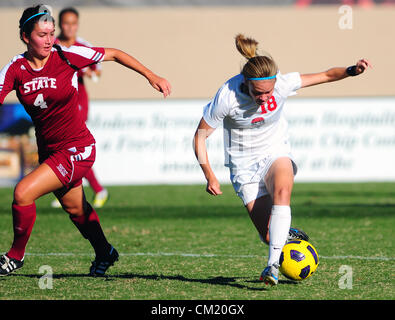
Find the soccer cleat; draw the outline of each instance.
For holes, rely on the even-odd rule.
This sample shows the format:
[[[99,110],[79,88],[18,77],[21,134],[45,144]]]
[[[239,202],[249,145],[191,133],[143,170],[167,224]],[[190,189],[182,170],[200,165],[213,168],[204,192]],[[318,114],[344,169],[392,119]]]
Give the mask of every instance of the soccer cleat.
[[[103,276],[110,266],[112,266],[117,260],[118,262],[119,255],[116,249],[112,246],[109,254],[105,257],[97,258],[93,261],[91,266],[89,275],[92,276]]]
[[[287,238],[287,242],[293,240],[297,239],[307,241],[309,240],[309,236],[303,231],[299,229],[291,227],[289,231],[288,237]]]
[[[22,267],[24,263],[24,258],[21,259],[23,260],[19,260],[12,258],[10,258],[5,254],[0,257],[0,276],[5,276],[18,269],[22,268]]]
[[[108,193],[107,189],[103,189],[103,190],[97,193],[96,193],[95,197],[93,201],[93,207],[96,208],[102,208],[107,201],[109,196],[108,197]]]
[[[279,266],[278,264],[274,264],[270,266],[267,266],[262,272],[260,277],[260,281],[264,281],[265,284],[276,285],[278,284]]]

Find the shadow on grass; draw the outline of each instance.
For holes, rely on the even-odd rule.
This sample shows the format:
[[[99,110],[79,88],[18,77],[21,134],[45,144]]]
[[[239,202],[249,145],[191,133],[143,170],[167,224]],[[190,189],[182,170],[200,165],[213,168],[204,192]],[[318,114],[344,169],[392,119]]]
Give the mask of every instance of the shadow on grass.
[[[279,284],[294,285],[298,285],[299,283],[299,282],[291,280],[278,280]],[[260,282],[262,285],[262,281],[258,280],[248,280],[245,282],[250,283],[255,283],[259,284]]]
[[[229,286],[234,288],[243,289],[254,291],[263,291],[268,290],[262,286],[261,288],[257,287],[252,287],[239,283],[235,282],[240,279],[245,279],[242,277],[222,277],[222,276],[210,278],[201,279],[197,278],[188,278],[184,276],[180,275],[168,276],[170,275],[158,275],[154,274],[150,275],[146,275],[130,273],[125,274],[121,274],[112,276],[108,276],[111,280],[119,278],[123,279],[134,278],[153,280],[171,280],[184,282],[199,283],[213,285]]]
[[[53,279],[82,278],[102,279],[105,281],[113,281],[119,279],[132,279],[155,280],[167,280],[194,283],[199,283],[211,285],[215,285],[228,286],[244,290],[259,291],[265,291],[269,288],[261,281],[257,280],[244,280],[245,283],[258,284],[262,287],[255,287],[236,282],[239,280],[248,279],[247,277],[224,277],[220,276],[211,278],[190,278],[180,275],[147,274],[127,273],[123,274],[107,275],[101,277],[93,278],[87,274],[53,274]],[[38,279],[42,277],[42,275],[32,274],[12,274],[8,277],[0,278],[0,280],[5,280],[6,278],[17,277],[35,278]],[[299,283],[288,280],[279,280],[279,284],[291,284],[296,285]]]

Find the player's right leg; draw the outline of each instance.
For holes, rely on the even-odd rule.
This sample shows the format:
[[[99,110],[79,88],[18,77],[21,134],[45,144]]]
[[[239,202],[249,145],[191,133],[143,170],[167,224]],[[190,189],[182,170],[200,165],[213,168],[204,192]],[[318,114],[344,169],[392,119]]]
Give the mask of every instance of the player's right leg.
[[[270,195],[273,201],[273,207],[272,205],[269,227],[269,253],[267,266],[262,273],[263,280],[273,285],[277,284],[278,280],[279,259],[281,254],[282,249],[287,240],[291,224],[291,211],[290,204],[291,196],[294,180],[294,169],[291,159],[287,157],[280,157],[274,161],[264,178],[266,188]]]
[[[272,284],[277,284],[278,280],[278,271],[279,265],[278,261],[281,253],[281,249],[287,240],[296,238],[308,240],[308,236],[302,231],[296,228],[290,228],[291,216],[290,203],[290,199],[293,183],[293,167],[290,159],[284,157],[276,160],[271,167],[265,177],[265,185],[263,186],[259,183],[249,184],[241,188],[239,194],[245,203],[249,201],[246,205],[248,211],[251,219],[259,233],[261,240],[269,245],[269,255],[268,264],[262,273],[261,279]],[[256,195],[260,197],[251,201],[250,200],[254,198],[250,195]]]
[[[262,241],[270,246],[271,242],[269,229],[271,216],[273,209],[273,204],[272,197],[268,194],[263,196],[248,203],[246,207],[249,213],[251,219],[257,230]],[[261,274],[260,280],[270,284],[274,285],[278,283],[279,270],[279,265],[273,264],[266,267]]]
[[[8,252],[0,258],[0,275],[7,275],[23,266],[24,260],[25,249],[34,225],[36,217],[36,211],[35,200],[48,193],[61,187],[62,183],[47,164],[42,164],[26,176],[17,184],[14,190],[14,197],[12,207],[14,238],[12,246]]]

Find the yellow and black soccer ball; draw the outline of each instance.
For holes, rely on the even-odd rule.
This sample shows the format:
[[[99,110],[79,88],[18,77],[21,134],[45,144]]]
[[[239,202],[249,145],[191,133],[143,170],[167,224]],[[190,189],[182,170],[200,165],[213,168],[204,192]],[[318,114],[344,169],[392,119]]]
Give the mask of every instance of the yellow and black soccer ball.
[[[316,250],[312,244],[306,241],[302,240],[292,240],[285,244],[282,250],[279,263],[280,265],[279,269],[282,274],[289,279],[299,281],[303,280],[311,276],[316,270],[319,263],[319,258],[318,254]]]

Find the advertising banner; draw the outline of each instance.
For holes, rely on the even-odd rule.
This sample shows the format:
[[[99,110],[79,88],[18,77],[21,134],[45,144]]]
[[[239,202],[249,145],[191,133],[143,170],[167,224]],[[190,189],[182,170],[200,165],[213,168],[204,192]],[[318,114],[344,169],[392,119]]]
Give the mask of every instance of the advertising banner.
[[[202,114],[203,108],[209,100],[161,100],[143,101],[97,101],[91,103],[88,125],[97,140],[97,158],[94,169],[105,184],[181,183],[205,183],[204,177],[195,158],[192,147],[193,136]],[[297,181],[395,181],[395,98],[332,98],[328,99],[302,98],[290,98],[285,105],[285,113],[288,121],[291,145],[298,168]],[[215,173],[221,182],[229,182],[229,170],[224,166],[223,129],[219,127],[207,140],[209,159]]]
[[[206,183],[194,154],[192,144],[194,134],[208,100],[185,100],[169,99],[165,100],[104,101],[91,101],[90,106],[88,125],[96,139],[97,155],[94,169],[100,181],[106,185],[147,184],[183,184]],[[289,124],[289,131],[292,150],[298,169],[296,181],[309,182],[395,181],[395,98],[391,97],[375,98],[291,98],[287,101],[284,111]],[[0,185],[13,185],[37,166],[37,153],[33,127],[30,119],[20,104],[7,104],[0,107]],[[220,126],[207,140],[209,160],[214,171],[221,183],[229,183],[229,170],[224,165],[223,131]]]

